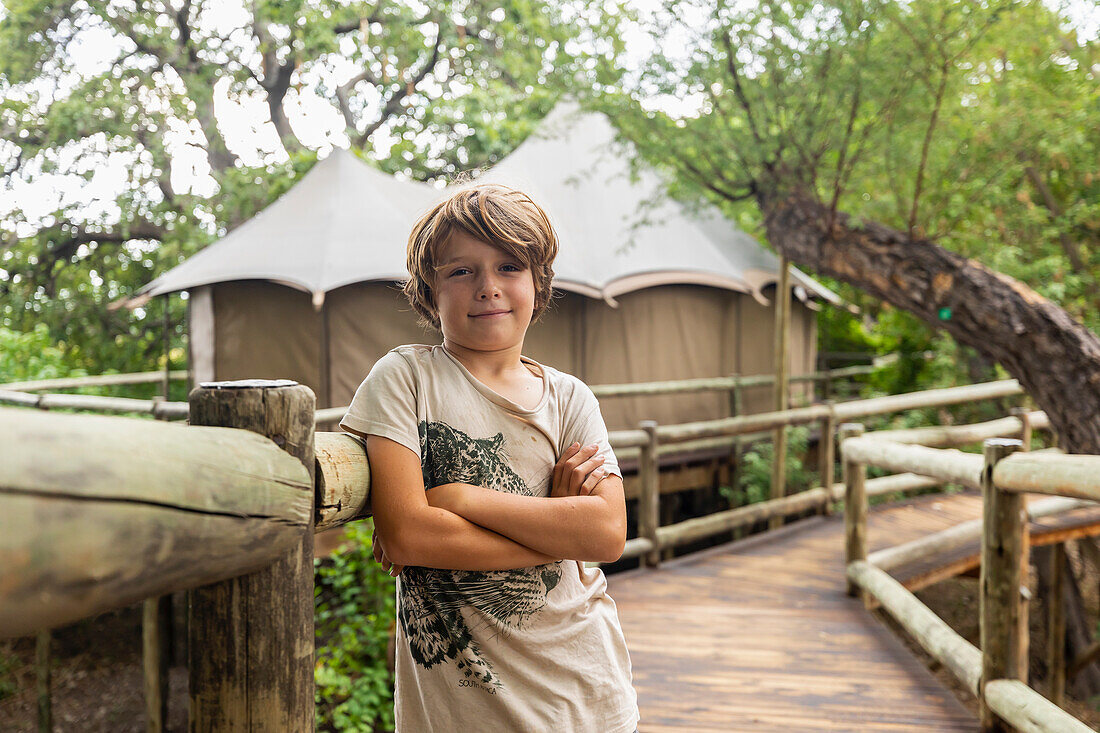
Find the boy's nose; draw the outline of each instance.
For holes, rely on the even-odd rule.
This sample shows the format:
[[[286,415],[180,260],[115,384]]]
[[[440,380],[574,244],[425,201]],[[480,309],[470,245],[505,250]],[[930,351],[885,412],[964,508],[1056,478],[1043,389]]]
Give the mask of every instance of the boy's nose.
[[[486,279],[480,283],[479,292],[479,297],[483,299],[499,296],[500,290],[492,280]]]

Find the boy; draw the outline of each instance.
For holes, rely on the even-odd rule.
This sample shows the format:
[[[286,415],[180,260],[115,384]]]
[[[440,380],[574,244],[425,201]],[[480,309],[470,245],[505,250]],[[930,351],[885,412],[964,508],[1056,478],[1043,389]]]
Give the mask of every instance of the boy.
[[[398,346],[378,360],[358,390],[340,427],[365,437],[370,464],[377,558],[398,577],[395,712],[398,733],[477,732],[629,733],[636,730],[638,712],[628,652],[602,570],[585,567],[584,561],[613,561],[621,555],[627,532],[622,479],[595,396],[581,380],[521,355],[526,330],[549,306],[557,240],[545,212],[525,194],[497,184],[466,187],[432,208],[415,225],[409,239],[407,297],[423,320],[442,332],[442,344]]]

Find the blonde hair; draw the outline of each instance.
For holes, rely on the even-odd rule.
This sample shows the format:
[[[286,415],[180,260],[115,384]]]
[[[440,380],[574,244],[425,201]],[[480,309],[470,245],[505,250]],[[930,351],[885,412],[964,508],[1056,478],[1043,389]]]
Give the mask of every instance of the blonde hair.
[[[465,187],[435,205],[416,222],[409,237],[407,249],[407,266],[410,276],[402,290],[419,316],[421,324],[441,331],[439,315],[432,289],[439,270],[439,254],[456,229],[462,229],[468,234],[519,260],[532,274],[535,291],[535,300],[531,323],[536,322],[549,306],[552,298],[553,263],[558,253],[558,240],[547,215],[527,194],[503,185],[489,183]]]

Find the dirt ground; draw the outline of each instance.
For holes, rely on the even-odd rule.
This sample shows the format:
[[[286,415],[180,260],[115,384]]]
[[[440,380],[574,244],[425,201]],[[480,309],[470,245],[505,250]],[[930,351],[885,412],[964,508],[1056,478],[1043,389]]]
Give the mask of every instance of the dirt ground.
[[[141,605],[136,605],[56,629],[52,640],[53,668],[52,693],[54,722],[55,733],[139,733],[145,729],[141,660]],[[32,733],[37,730],[35,708],[35,641],[34,637],[0,642],[0,731],[7,733]],[[971,643],[978,644],[978,579],[961,577],[942,582],[916,593],[918,597]],[[1042,661],[1045,657],[1045,610],[1035,594],[1034,572],[1029,581],[1033,593],[1030,605],[1032,684],[1040,693],[1046,691]],[[977,700],[911,640],[882,610],[873,612],[883,623],[887,624],[956,696],[977,716]],[[183,665],[172,667],[170,679],[169,731],[184,731],[187,727],[187,671]],[[1089,616],[1095,621],[1100,603],[1100,576],[1071,552],[1071,557],[1080,573],[1088,573],[1081,586]],[[1100,710],[1067,694],[1064,709],[1094,728],[1100,728]]]
[[[975,646],[979,646],[979,589],[977,577],[959,576],[918,591],[915,595],[958,633]],[[1046,608],[1037,596],[1035,572],[1033,567],[1028,582],[1032,600],[1029,604],[1029,656],[1030,660],[1029,685],[1045,696],[1048,689],[1046,678]],[[979,711],[977,698],[955,679],[954,675],[929,655],[882,609],[873,612],[878,619],[891,628],[913,653],[921,658],[941,683],[952,691],[977,719]],[[1077,578],[1082,579],[1081,590],[1086,610],[1095,627],[1100,605],[1100,577],[1093,568],[1088,568],[1071,550],[1070,555]],[[1100,698],[1090,703],[1072,697],[1068,682],[1062,708],[1094,729],[1100,730]]]
[[[57,733],[143,733],[146,727],[141,659],[141,629],[142,609],[141,604],[96,616],[55,630],[52,640],[52,678],[53,730]],[[34,733],[37,729],[35,679],[35,637],[0,642],[0,731],[7,733]],[[187,670],[183,665],[170,669],[169,731],[187,730]]]

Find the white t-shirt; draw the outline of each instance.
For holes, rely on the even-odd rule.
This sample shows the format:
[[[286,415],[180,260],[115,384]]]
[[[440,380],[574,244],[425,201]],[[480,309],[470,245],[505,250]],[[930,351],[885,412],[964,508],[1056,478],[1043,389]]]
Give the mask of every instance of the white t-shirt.
[[[632,733],[639,719],[628,651],[603,572],[573,559],[534,567],[486,572],[406,567],[397,579],[397,606],[395,714],[398,733],[452,733],[459,731],[554,733]],[[549,496],[554,464],[568,445],[598,443],[606,470],[621,476],[595,396],[580,379],[521,356],[521,360],[542,377],[543,395],[535,409],[526,409],[487,387],[441,345],[406,345],[395,348],[378,360],[356,393],[341,426],[358,433],[381,435],[408,447],[420,457],[425,487],[461,482],[529,496]]]

